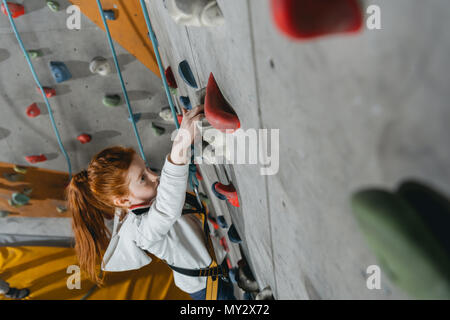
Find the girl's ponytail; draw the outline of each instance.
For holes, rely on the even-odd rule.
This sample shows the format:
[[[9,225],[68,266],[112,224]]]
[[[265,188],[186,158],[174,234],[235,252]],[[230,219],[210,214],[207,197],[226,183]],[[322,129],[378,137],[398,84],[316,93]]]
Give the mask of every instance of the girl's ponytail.
[[[82,270],[86,271],[90,279],[99,285],[103,282],[99,275],[99,271],[97,266],[102,253],[107,247],[110,235],[109,231],[106,226],[104,220],[105,217],[110,217],[111,209],[100,204],[91,192],[89,182],[87,170],[83,170],[73,177],[67,189],[67,196],[69,209],[72,215],[72,227],[75,238],[75,250]]]
[[[72,179],[66,190],[69,210],[72,214],[72,226],[75,238],[75,248],[81,269],[86,272],[92,280],[98,284],[102,284],[98,266],[103,253],[106,249],[109,242],[110,233],[105,224],[104,218],[110,219],[114,217],[115,209],[113,198],[128,196],[129,192],[129,182],[127,176],[128,170],[136,154],[135,149],[119,146],[115,146],[103,150],[93,157],[89,165],[88,170],[84,170],[75,175]]]

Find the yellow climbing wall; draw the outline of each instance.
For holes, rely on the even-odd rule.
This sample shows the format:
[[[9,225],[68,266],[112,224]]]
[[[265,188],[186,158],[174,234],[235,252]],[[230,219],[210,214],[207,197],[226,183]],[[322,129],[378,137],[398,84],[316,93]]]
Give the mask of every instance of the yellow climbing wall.
[[[59,205],[67,206],[64,195],[65,184],[68,180],[68,174],[63,172],[33,167],[27,167],[27,173],[18,175],[22,180],[14,182],[5,178],[5,174],[16,174],[14,170],[14,164],[0,162],[0,210],[10,211],[12,216],[35,217],[69,217],[68,212],[60,213],[55,209]],[[16,208],[9,205],[8,201],[11,197],[13,193],[21,193],[27,188],[31,188],[30,201],[27,205]]]
[[[66,248],[38,247],[0,247],[0,277],[11,284],[10,286],[20,288],[29,288],[31,294],[25,299],[30,300],[78,300],[85,296],[94,285],[81,273],[80,289],[69,289],[67,285],[69,279],[69,284],[74,283],[70,277],[75,273],[67,273],[68,266],[77,265],[77,261],[74,249]],[[173,273],[164,262],[152,256],[153,261],[146,267],[133,271],[107,273],[104,286],[93,291],[87,300],[190,300],[190,296],[176,287],[173,280]],[[6,299],[2,294],[0,300]]]
[[[120,45],[134,56],[159,77],[160,74],[151,42],[147,34],[148,32],[139,0],[102,0],[101,2],[104,10],[114,10],[116,14],[116,21],[107,20],[111,35]],[[90,0],[69,0],[75,5],[79,6],[83,14],[96,24],[103,30],[105,30],[103,24],[96,1]]]

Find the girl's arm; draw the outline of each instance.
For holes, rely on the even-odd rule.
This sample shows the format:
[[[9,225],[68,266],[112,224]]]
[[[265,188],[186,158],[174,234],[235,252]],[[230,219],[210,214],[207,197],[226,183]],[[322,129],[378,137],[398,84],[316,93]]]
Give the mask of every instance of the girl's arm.
[[[138,227],[137,231],[140,236],[136,243],[143,248],[154,242],[163,239],[167,234],[175,222],[181,215],[185,200],[189,170],[189,153],[194,136],[195,122],[201,120],[203,116],[203,106],[199,106],[188,112],[183,111],[183,119],[173,145],[171,153],[166,158],[165,163],[161,172],[160,183],[157,190],[157,195],[154,202],[150,208],[149,212],[138,217],[137,221]]]

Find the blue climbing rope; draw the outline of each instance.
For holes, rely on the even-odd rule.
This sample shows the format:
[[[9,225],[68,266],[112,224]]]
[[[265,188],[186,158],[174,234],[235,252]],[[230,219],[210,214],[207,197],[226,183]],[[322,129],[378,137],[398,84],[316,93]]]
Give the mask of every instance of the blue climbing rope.
[[[140,0],[140,2],[143,13],[146,23],[149,35],[153,46],[159,69],[168,101],[171,109],[175,124],[177,129],[179,129],[179,125],[174,105],[167,80],[165,76],[164,69],[160,55],[158,47],[158,42],[151,23],[146,4],[145,4],[144,0]],[[198,193],[198,186],[199,182],[196,176],[196,165],[193,163],[194,155],[193,145],[191,148],[192,154],[191,162],[189,166],[189,182],[191,187],[194,191],[196,195],[198,203],[203,207]]]
[[[29,66],[35,81],[41,92],[47,107],[50,118],[54,131],[56,135],[59,146],[66,159],[68,167],[69,179],[73,178],[72,177],[72,169],[70,159],[62,143],[61,138],[54,119],[52,110],[51,109],[50,104],[42,86],[38,78],[28,53],[25,48],[16,26],[13,19],[8,5],[7,4],[6,0],[2,0],[8,16],[11,25],[18,42],[21,48]]]
[[[96,0],[102,19],[106,32],[108,40],[112,53],[114,61],[118,74],[120,82],[126,103],[129,112],[130,118],[139,147],[140,152],[142,157],[145,162],[147,167],[149,166],[146,158],[144,152],[138,130],[137,131],[136,123],[130,103],[127,91],[124,82],[118,61],[117,56],[113,42],[107,22],[104,13],[100,0]]]

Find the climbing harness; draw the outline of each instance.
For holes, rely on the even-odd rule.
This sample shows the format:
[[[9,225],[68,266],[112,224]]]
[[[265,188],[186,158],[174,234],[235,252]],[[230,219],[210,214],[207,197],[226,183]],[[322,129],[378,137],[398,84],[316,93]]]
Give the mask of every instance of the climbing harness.
[[[187,269],[174,266],[167,264],[171,269],[184,275],[194,277],[207,277],[206,296],[206,300],[216,300],[218,291],[218,282],[219,276],[227,282],[229,277],[228,272],[228,267],[225,259],[223,263],[219,266],[217,263],[216,257],[211,239],[209,235],[210,233],[208,223],[208,211],[205,205],[201,207],[198,205],[196,197],[192,193],[186,192],[186,203],[190,205],[193,209],[183,209],[182,214],[197,214],[202,222],[207,248],[212,260],[211,264],[207,268],[195,269]]]

